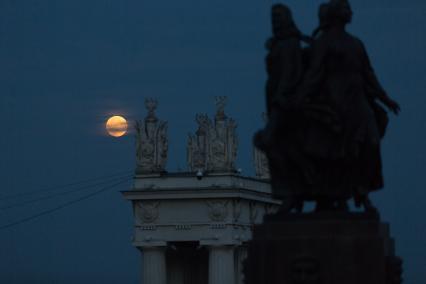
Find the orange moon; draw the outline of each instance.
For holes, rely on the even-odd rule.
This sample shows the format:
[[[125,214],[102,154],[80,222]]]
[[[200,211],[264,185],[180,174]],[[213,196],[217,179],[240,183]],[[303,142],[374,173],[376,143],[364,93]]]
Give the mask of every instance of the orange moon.
[[[106,129],[109,135],[113,136],[114,137],[120,137],[126,134],[128,128],[128,124],[126,119],[124,117],[120,116],[112,116],[107,120],[106,125]]]

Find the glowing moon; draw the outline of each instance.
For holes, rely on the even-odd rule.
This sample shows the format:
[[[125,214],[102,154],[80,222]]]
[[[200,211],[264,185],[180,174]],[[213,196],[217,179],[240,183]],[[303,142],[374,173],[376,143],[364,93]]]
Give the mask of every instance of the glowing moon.
[[[106,129],[109,135],[113,136],[114,137],[120,137],[126,134],[128,126],[127,120],[124,117],[120,116],[112,116],[107,120],[106,125]]]

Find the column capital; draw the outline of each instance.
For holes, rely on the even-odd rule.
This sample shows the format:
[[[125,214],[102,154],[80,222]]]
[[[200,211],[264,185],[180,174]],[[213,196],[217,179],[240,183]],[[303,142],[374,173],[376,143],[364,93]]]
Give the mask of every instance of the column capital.
[[[216,249],[221,250],[219,249],[227,250],[234,249],[240,246],[236,244],[206,244],[202,246],[206,247],[208,250],[212,250]]]
[[[167,242],[165,241],[145,241],[143,242],[133,242],[133,246],[134,246],[140,250],[142,249],[149,248],[163,247],[167,247]]]
[[[236,247],[241,246],[242,242],[240,241],[234,240],[224,241],[220,241],[211,239],[201,240],[200,239],[199,244],[202,246],[213,247],[228,246],[232,246]]]
[[[141,250],[139,251],[155,250],[166,250],[167,248],[167,246],[138,246],[137,249]]]

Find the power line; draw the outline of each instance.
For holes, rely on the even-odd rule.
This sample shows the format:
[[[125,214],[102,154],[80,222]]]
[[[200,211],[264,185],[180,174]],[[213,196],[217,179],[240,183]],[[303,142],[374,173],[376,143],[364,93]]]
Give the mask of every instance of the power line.
[[[0,226],[0,230],[6,229],[12,227],[22,224],[46,215],[51,214],[62,209],[70,206],[77,203],[90,198],[99,194],[115,187],[121,184],[130,180],[130,178],[126,178],[112,185],[105,187],[101,188],[101,189],[90,194],[85,195],[81,197],[62,204],[56,207],[43,211],[39,213],[22,219],[2,226]]]
[[[114,177],[125,174],[130,174],[131,171],[121,171],[123,172],[119,172],[112,174],[94,178],[90,178],[66,184],[55,186],[48,187],[26,192],[8,195],[7,195],[0,197],[0,201],[1,201],[27,196],[33,195],[38,193],[47,192],[64,188],[70,187],[92,181],[100,180],[102,179]]]
[[[129,178],[133,175],[124,175],[126,176],[122,176],[102,181],[94,184],[90,184],[85,186],[70,190],[62,192],[52,194],[52,195],[42,197],[21,202],[2,207],[0,207],[0,210],[6,210],[14,208],[23,206],[29,204],[35,203],[41,201],[48,200],[57,197],[77,192],[98,186],[103,184],[108,183],[115,181],[120,180],[123,178]]]

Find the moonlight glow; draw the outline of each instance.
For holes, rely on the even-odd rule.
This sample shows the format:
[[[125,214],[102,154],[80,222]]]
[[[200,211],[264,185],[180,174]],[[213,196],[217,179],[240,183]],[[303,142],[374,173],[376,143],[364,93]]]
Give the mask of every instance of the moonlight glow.
[[[121,116],[112,116],[107,120],[106,125],[106,129],[109,135],[113,136],[114,137],[120,137],[127,133],[128,124],[125,118]]]

